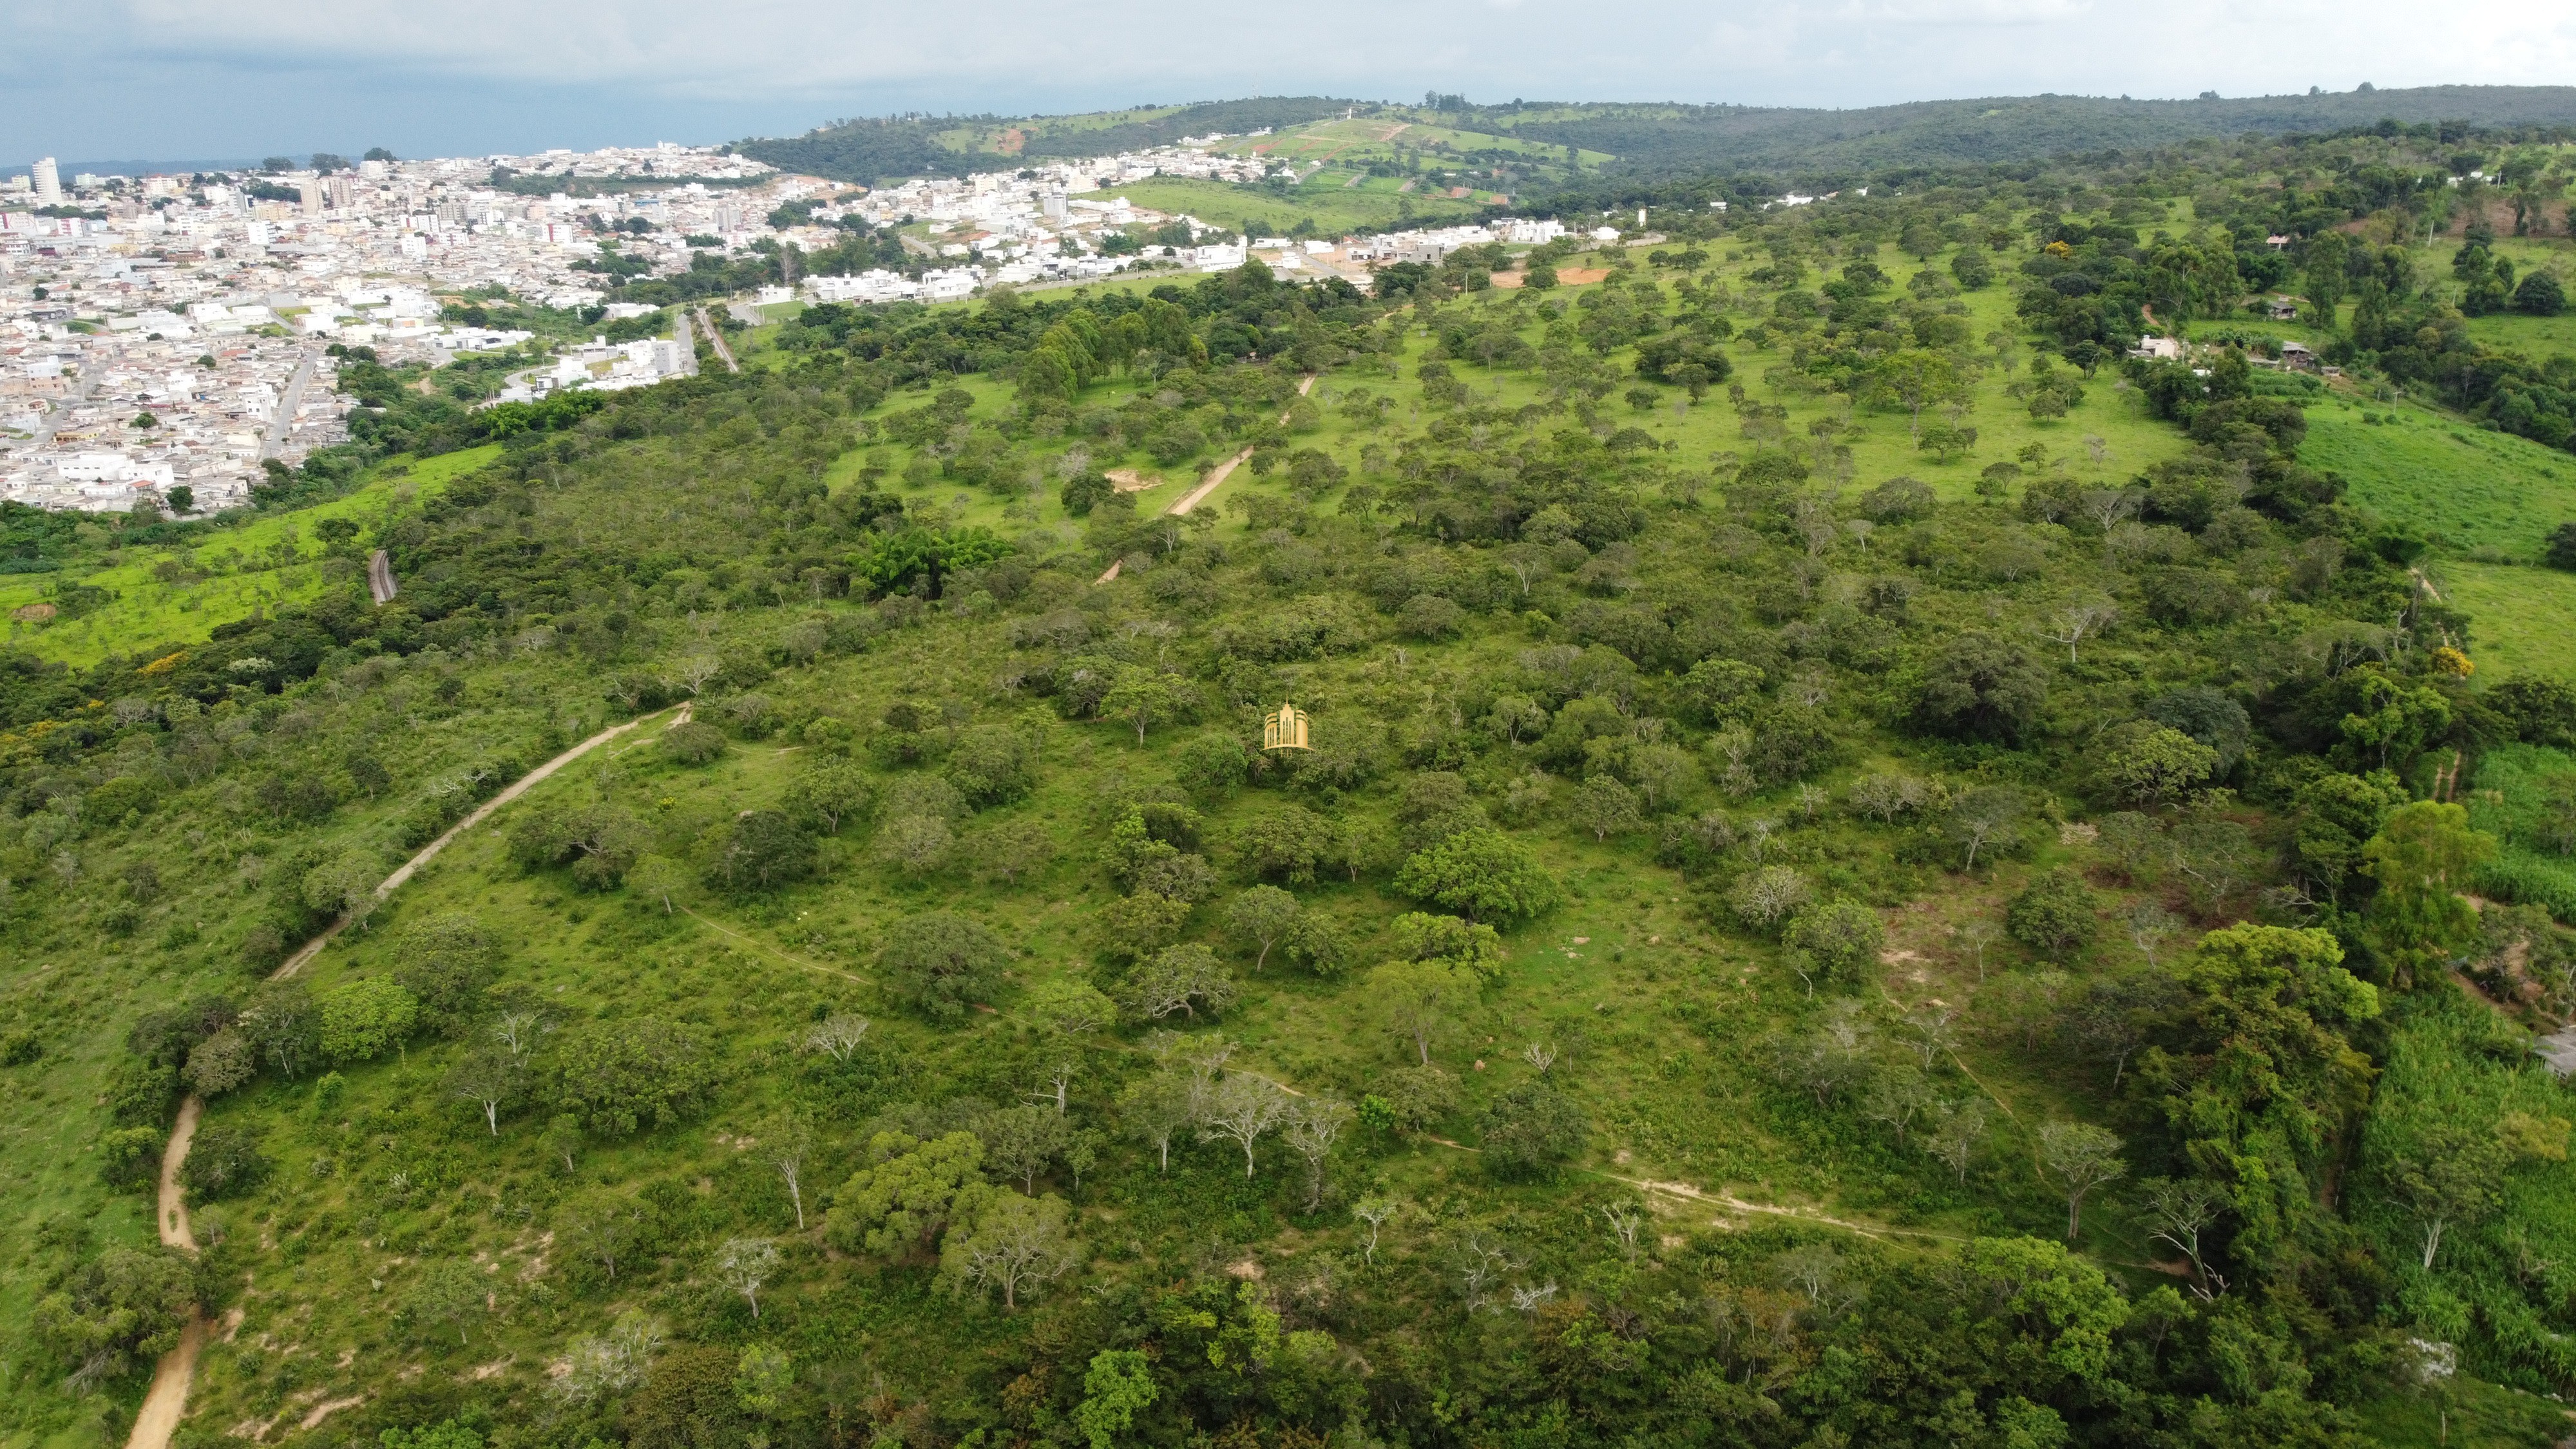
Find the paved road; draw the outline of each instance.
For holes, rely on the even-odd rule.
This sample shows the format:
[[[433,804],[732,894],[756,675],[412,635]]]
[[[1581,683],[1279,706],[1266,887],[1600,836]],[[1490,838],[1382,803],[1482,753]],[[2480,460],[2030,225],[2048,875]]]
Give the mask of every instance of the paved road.
[[[674,316],[673,337],[689,374],[694,375],[697,370],[694,336],[690,312],[684,308]]]
[[[309,351],[302,359],[283,390],[277,410],[271,420],[262,445],[261,456],[263,460],[279,458],[305,389],[316,367],[316,356]]]
[[[54,435],[69,419],[70,409],[88,400],[106,370],[105,366],[85,369],[78,387],[54,404],[36,430],[28,447],[41,448],[49,445]]]

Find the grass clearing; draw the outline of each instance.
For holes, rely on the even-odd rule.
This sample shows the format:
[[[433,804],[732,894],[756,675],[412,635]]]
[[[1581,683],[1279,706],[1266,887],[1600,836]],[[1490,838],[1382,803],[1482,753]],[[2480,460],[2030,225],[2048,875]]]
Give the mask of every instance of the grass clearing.
[[[2561,523],[2576,519],[2576,457],[2509,434],[2486,431],[2417,405],[2377,405],[2340,398],[2308,409],[2309,436],[2301,451],[2303,461],[2345,477],[2353,501],[2388,518],[2426,531],[2443,550],[2536,561],[2547,534]]]
[[[2506,744],[2482,754],[2466,805],[2473,825],[2496,836],[2501,845],[2497,858],[2479,869],[2479,889],[2498,899],[2546,907],[2562,921],[2576,922],[2576,860],[2553,849],[2544,836],[2552,777],[2576,774],[2576,759],[2554,748]]]
[[[1255,235],[1285,235],[1300,221],[1311,221],[1319,235],[1390,229],[1403,224],[1440,225],[1473,217],[1477,208],[1472,203],[1416,194],[1399,197],[1396,193],[1319,181],[1284,193],[1266,186],[1159,176],[1120,186],[1113,192],[1140,207],[1167,213],[1187,213],[1207,223],[1232,229],[1251,223]]]
[[[2569,627],[2576,618],[2576,575],[2536,566],[2510,566],[2451,559],[2428,565],[2427,573],[2448,602],[2472,614],[2471,651],[2483,678],[2501,678],[2524,672],[2576,679],[2576,631]]]
[[[339,499],[286,513],[252,516],[237,527],[218,529],[185,548],[159,548],[106,555],[104,565],[88,571],[0,577],[0,616],[49,598],[65,583],[107,590],[114,598],[89,613],[37,623],[10,619],[7,642],[44,658],[82,667],[110,655],[166,643],[202,643],[215,625],[319,594],[336,574],[361,567],[362,560],[325,558],[313,541],[313,526],[326,518],[348,518],[368,526],[415,495],[431,493],[499,456],[500,444],[489,444],[423,460],[391,458],[370,469],[364,484]]]

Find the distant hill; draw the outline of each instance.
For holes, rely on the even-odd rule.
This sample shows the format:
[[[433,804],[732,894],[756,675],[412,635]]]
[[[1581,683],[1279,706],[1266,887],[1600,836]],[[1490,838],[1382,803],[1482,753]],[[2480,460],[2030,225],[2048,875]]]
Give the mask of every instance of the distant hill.
[[[961,148],[942,147],[939,135],[958,127],[989,122],[994,118],[895,118],[844,120],[790,139],[756,139],[740,143],[735,149],[755,159],[792,172],[870,184],[901,177],[956,175],[999,168],[999,157],[975,157]]]
[[[1743,169],[1798,172],[1996,163],[2075,152],[2150,148],[2208,135],[2342,130],[2390,119],[2406,123],[2456,121],[2487,129],[2576,126],[2576,87],[2442,86],[2299,96],[2169,101],[2063,96],[1944,100],[1847,110],[1665,105],[1552,107],[1526,120],[1509,108],[1472,112],[1456,124],[1618,155],[1623,170]]]
[[[1015,158],[1062,160],[1145,149],[1212,132],[1236,133],[1313,121],[1351,109],[1376,110],[1377,103],[1318,97],[1265,97],[1054,117],[911,117],[841,121],[792,138],[758,138],[738,143],[737,151],[790,171],[866,183],[907,176],[963,174],[1002,168]]]
[[[738,143],[742,153],[792,171],[861,182],[998,169],[1014,158],[1069,159],[1168,144],[1185,136],[1295,125],[1352,109],[1614,155],[1613,171],[1632,174],[1740,170],[1816,176],[1900,167],[1983,165],[2070,153],[2154,148],[2199,136],[2341,130],[2380,122],[2454,122],[2485,129],[2576,128],[2576,87],[2439,86],[2236,99],[2148,100],[2051,95],[1926,101],[1848,110],[1719,105],[1538,103],[1430,111],[1325,97],[1269,97],[1052,117],[910,117],[842,121],[792,138],[758,138]]]

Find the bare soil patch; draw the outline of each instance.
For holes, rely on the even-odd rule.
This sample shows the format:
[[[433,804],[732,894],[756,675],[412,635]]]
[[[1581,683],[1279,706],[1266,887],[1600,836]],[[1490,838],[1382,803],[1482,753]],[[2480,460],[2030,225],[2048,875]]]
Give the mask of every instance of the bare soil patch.
[[[1579,285],[1599,282],[1607,277],[1607,269],[1588,269],[1558,268],[1557,275],[1560,285]],[[1500,289],[1518,288],[1525,285],[1525,272],[1515,271],[1494,274],[1491,286]]]

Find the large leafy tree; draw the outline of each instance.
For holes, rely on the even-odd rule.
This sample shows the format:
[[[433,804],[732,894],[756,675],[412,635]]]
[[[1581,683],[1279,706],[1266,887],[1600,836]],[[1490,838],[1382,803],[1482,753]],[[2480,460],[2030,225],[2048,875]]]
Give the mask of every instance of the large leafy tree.
[[[950,1222],[962,1214],[969,1216],[992,1189],[982,1174],[984,1147],[974,1134],[957,1130],[926,1142],[898,1133],[879,1133],[871,1140],[869,1154],[875,1163],[854,1173],[835,1195],[824,1226],[827,1240],[843,1251],[897,1257],[931,1248]]]
[[[630,1136],[644,1127],[666,1125],[695,1109],[715,1083],[715,1073],[702,1040],[690,1028],[655,1017],[588,1022],[562,1032],[551,1056],[550,1085],[554,1100],[593,1133],[608,1137]]]
[[[2396,984],[2403,986],[2438,970],[2448,958],[2471,948],[2481,938],[2477,912],[2462,894],[2476,866],[2493,857],[2498,847],[2493,837],[2471,828],[2463,806],[2421,800],[2396,809],[2362,849],[2362,871],[2379,883],[2366,914],[2374,944],[2384,957]]]
[[[2016,744],[2035,726],[2049,694],[2046,670],[2028,650],[1990,632],[1970,631],[1958,634],[1939,647],[1924,665],[1918,711],[1921,722],[1935,733]]]
[[[978,921],[946,911],[930,911],[907,917],[888,928],[876,959],[889,989],[908,1005],[936,1019],[953,1020],[963,1015],[969,1003],[991,996],[1010,957],[1010,948],[991,928]]]
[[[2141,1058],[2134,1078],[2158,1107],[2180,1170],[2213,1181],[2234,1205],[2236,1225],[2229,1249],[2238,1266],[2283,1266],[2282,1254],[2318,1209],[2317,1177],[2337,1155],[2339,1137],[2364,1104],[2373,1066],[2345,1033],[2380,1014],[2379,993],[2345,968],[2342,946],[2325,930],[2244,924],[2209,933],[2176,968],[2182,1000]]]
[[[1501,831],[1471,827],[1410,855],[1396,877],[1395,886],[1406,894],[1456,910],[1471,921],[1507,922],[1543,914],[1561,899],[1561,889],[1527,849]]]

